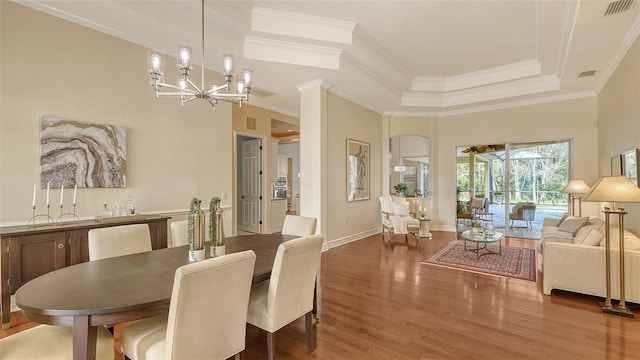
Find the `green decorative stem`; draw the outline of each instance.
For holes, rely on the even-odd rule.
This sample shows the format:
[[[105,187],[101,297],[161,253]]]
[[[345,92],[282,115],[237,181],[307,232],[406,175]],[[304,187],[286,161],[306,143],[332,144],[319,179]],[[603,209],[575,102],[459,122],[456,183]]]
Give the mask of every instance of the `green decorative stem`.
[[[195,214],[202,210],[200,208],[201,200],[194,197],[191,201],[189,213],[188,218],[188,239],[190,250],[195,250],[194,246],[195,234],[195,224],[194,222]]]
[[[219,209],[220,199],[218,196],[211,198],[209,210],[210,215],[209,232],[209,238],[212,245],[216,245],[217,229],[217,210]]]

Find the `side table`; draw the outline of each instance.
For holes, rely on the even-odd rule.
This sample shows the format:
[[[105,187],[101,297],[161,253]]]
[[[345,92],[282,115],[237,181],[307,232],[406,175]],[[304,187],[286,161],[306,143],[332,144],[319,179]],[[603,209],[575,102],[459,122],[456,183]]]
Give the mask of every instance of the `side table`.
[[[428,218],[417,218],[420,222],[420,226],[418,232],[418,237],[423,238],[430,238],[433,236],[432,235],[429,230],[429,223],[430,219]]]

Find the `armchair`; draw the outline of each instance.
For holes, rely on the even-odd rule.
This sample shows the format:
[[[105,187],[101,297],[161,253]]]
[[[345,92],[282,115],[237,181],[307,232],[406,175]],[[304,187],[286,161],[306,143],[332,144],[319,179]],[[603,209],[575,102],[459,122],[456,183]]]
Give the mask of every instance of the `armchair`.
[[[534,203],[526,202],[520,202],[513,206],[510,215],[509,213],[509,218],[511,222],[512,227],[514,222],[516,220],[524,221],[529,228],[532,227],[532,223],[535,218],[536,205]]]
[[[405,198],[388,195],[384,195],[379,197],[381,209],[382,235],[384,240],[385,229],[387,233],[387,240],[390,240],[390,234],[392,231],[396,234],[404,234],[407,241],[407,233],[411,230],[415,233],[420,228],[420,221],[410,216],[408,205]]]

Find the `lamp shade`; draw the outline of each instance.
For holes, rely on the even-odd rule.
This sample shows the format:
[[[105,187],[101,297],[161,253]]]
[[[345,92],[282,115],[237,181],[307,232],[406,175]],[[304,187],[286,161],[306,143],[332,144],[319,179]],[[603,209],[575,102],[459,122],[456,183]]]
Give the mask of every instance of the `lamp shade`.
[[[575,194],[583,194],[587,193],[590,189],[589,187],[583,180],[579,179],[572,179],[561,191],[562,193]]]
[[[604,176],[594,185],[590,191],[585,194],[583,200],[589,202],[640,202],[640,188],[625,176]]]

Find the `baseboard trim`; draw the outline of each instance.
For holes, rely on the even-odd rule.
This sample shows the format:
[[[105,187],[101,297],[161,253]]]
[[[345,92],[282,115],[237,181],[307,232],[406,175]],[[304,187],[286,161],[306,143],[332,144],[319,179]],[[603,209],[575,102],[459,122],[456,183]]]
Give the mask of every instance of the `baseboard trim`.
[[[379,234],[382,230],[381,226],[373,229],[362,232],[344,237],[325,242],[323,246],[323,251],[325,251],[337,247],[368,237],[374,235]]]

